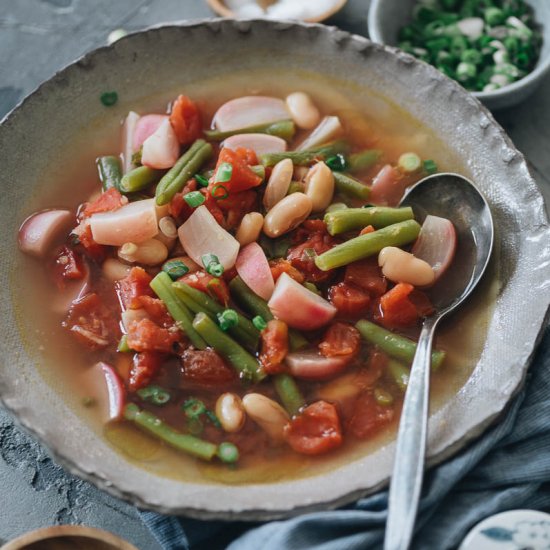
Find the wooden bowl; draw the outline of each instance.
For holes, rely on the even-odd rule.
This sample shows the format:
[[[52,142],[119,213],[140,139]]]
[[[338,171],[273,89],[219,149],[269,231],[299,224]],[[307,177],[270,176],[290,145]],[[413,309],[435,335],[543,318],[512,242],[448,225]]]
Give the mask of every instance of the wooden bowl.
[[[3,545],[0,550],[138,550],[135,546],[124,540],[108,532],[91,527],[81,526],[64,525],[44,528],[27,533]]]
[[[234,18],[236,17],[235,13],[228,8],[223,0],[206,0],[210,8],[217,14],[224,17]],[[328,10],[320,16],[312,18],[304,19],[305,22],[316,23],[324,21],[335,14],[342,9],[347,2],[347,0],[339,0],[335,4],[333,8]],[[274,2],[267,0],[260,1],[257,3],[264,8],[271,4]]]

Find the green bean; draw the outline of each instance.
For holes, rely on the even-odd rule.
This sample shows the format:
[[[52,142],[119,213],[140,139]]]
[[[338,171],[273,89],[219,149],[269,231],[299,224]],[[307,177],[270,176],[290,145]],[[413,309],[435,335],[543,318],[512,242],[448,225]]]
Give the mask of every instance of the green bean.
[[[370,187],[358,180],[340,172],[333,172],[335,187],[338,193],[349,197],[367,200],[370,195]]]
[[[358,260],[363,259],[378,253],[383,248],[389,246],[402,246],[415,240],[420,232],[420,225],[414,220],[406,220],[383,228],[373,232],[356,237],[336,246],[320,255],[315,258],[315,263],[318,268],[324,271],[343,266]],[[337,212],[331,214],[337,214]]]
[[[215,322],[205,313],[201,312],[196,315],[193,322],[193,327],[204,339],[210,346],[232,364],[242,377],[257,382],[261,381],[266,375],[255,358],[251,355],[228,335],[218,328]]]
[[[396,334],[367,320],[359,320],[355,326],[359,331],[364,340],[371,344],[375,345],[381,350],[396,359],[404,362],[408,364],[412,363],[417,347],[417,343],[410,339]],[[432,353],[432,370],[439,368],[445,357],[445,352],[435,349]]]
[[[351,174],[367,170],[371,167],[381,158],[382,154],[382,150],[369,149],[350,155],[347,160],[347,169]]]
[[[195,313],[204,312],[208,313],[213,320],[224,311],[224,307],[205,293],[186,284],[181,282],[176,282],[171,284],[177,295],[182,299],[189,309]],[[257,350],[260,335],[259,331],[248,318],[237,312],[238,316],[238,324],[230,328],[229,332],[245,346],[252,351]]]
[[[290,415],[293,416],[298,413],[301,408],[305,405],[305,400],[300,391],[293,377],[285,373],[274,376],[274,384],[276,391],[280,398],[285,408]]]
[[[146,166],[140,166],[125,174],[120,181],[120,191],[123,193],[130,193],[140,191],[144,189],[153,183],[159,178],[162,171],[153,169]]]
[[[207,345],[203,338],[197,332],[193,327],[193,317],[191,313],[179,298],[172,287],[172,281],[167,273],[160,271],[149,284],[153,290],[166,306],[170,314],[176,322],[176,326],[183,332],[184,332],[194,346],[199,349],[206,349]]]
[[[404,365],[400,361],[390,358],[387,365],[387,369],[392,378],[401,391],[406,391],[409,379],[410,374],[410,370]]]
[[[209,130],[205,132],[207,138],[213,141],[221,141],[233,135],[247,133],[261,133],[280,137],[288,141],[292,139],[295,133],[295,126],[292,120],[284,120],[275,122],[253,126],[246,128],[226,131],[224,132],[217,130]]]
[[[150,412],[140,409],[137,405],[130,403],[124,408],[124,415],[125,419],[133,422],[143,429],[176,449],[201,459],[209,461],[217,454],[218,450],[217,445],[188,434],[184,434],[175,430],[158,417]]]
[[[120,159],[115,156],[105,156],[96,158],[96,164],[103,190],[106,191],[112,188],[120,190],[120,184],[122,175]]]
[[[127,335],[123,334],[119,341],[119,343],[117,347],[117,351],[122,353],[126,353],[132,351],[128,344],[127,339]]]
[[[255,294],[242,280],[239,276],[233,278],[229,285],[230,290],[232,295],[240,305],[253,316],[260,315],[266,322],[274,318],[269,308],[267,302]],[[308,345],[308,341],[297,331],[293,329],[289,329],[289,342],[290,348],[294,351],[301,349]]]
[[[318,159],[322,160],[340,153],[345,153],[349,148],[348,143],[342,140],[339,140],[314,149],[302,151],[290,151],[279,153],[267,153],[259,156],[261,163],[265,166],[273,166],[282,160],[290,158],[294,165],[307,165]]]
[[[395,208],[374,206],[376,207],[342,209],[325,214],[324,220],[327,225],[327,230],[331,235],[335,235],[356,229],[361,229],[371,225],[377,229],[414,218],[414,214],[411,207]]]
[[[170,201],[176,193],[182,190],[188,180],[192,178],[195,173],[199,172],[204,163],[208,161],[213,153],[213,149],[211,145],[200,138],[194,142],[191,146],[179,159],[176,163],[162,178],[157,186],[156,193],[156,203],[161,206],[170,202]]]

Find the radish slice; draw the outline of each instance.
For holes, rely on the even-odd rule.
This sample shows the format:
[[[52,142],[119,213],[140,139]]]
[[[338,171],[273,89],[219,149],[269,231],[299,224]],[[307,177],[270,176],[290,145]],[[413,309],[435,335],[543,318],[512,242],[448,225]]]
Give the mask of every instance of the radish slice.
[[[290,326],[294,328],[306,330],[311,330],[319,328],[326,324],[333,318],[337,311],[335,307],[320,296],[309,290],[293,279],[288,274],[284,273],[278,278],[275,288],[268,305],[275,317],[286,322]]]
[[[164,121],[169,119],[168,115],[152,114],[141,116],[135,126],[132,145],[133,152],[138,151],[145,141],[148,138],[156,132],[159,127]]]
[[[440,217],[432,215],[428,215],[424,221],[419,235],[412,249],[413,255],[427,262],[433,268],[435,275],[435,281],[437,281],[449,267],[455,255],[457,241],[455,228],[450,220]]]
[[[236,262],[236,269],[238,274],[249,288],[259,296],[265,300],[269,300],[273,293],[275,285],[268,261],[262,248],[257,242],[253,242],[242,248],[238,256]]]
[[[134,135],[137,123],[141,117],[137,113],[130,111],[123,124],[122,131],[122,142],[121,147],[123,170],[124,174],[128,172],[133,168],[132,157],[133,153],[136,151],[133,146]]]
[[[42,258],[48,253],[55,240],[61,236],[64,230],[68,228],[73,218],[71,212],[67,210],[46,210],[32,215],[25,220],[19,229],[18,240],[20,250],[26,253],[37,257]]]
[[[298,146],[297,150],[300,151],[307,150],[327,143],[331,141],[336,137],[343,132],[343,128],[339,119],[337,116],[326,116],[305,140]]]
[[[118,420],[122,418],[125,401],[125,391],[120,377],[112,366],[104,362],[97,362],[96,367],[102,370],[108,393],[108,417],[110,421]]]
[[[407,181],[401,178],[400,172],[395,168],[388,164],[382,168],[373,180],[369,199],[375,204],[380,205],[387,205],[394,206],[398,204],[408,185]]]
[[[210,253],[218,257],[219,261],[226,271],[235,265],[240,245],[236,239],[218,224],[214,217],[204,205],[198,207],[184,224],[182,224],[178,230],[178,236],[183,247],[188,256],[199,265],[202,265],[202,255]]]
[[[170,168],[175,164],[179,157],[180,145],[176,134],[168,118],[166,118],[160,125],[155,132],[146,139],[143,144],[142,155],[142,164],[151,168],[158,169],[165,169]]]
[[[282,120],[286,120],[291,118],[284,101],[278,98],[262,96],[246,96],[231,100],[222,105],[215,114],[213,118],[213,123],[217,129],[223,132],[249,128]]]
[[[308,351],[290,353],[286,357],[285,361],[289,369],[290,374],[297,378],[312,380],[324,380],[340,373],[350,362],[353,357],[347,356],[342,356],[326,357],[322,355],[316,350],[306,350]]]
[[[83,278],[79,280],[66,282],[65,288],[58,290],[57,295],[53,297],[51,304],[52,311],[58,314],[66,314],[69,310],[74,302],[84,296],[89,291],[91,274],[87,262],[83,259],[83,264],[85,273]]]
[[[159,230],[155,202],[153,198],[127,204],[115,211],[94,214],[89,219],[93,238],[96,243],[113,246],[121,246],[127,242],[139,243],[156,236]]]
[[[251,133],[233,135],[223,141],[223,147],[235,150],[240,147],[252,149],[258,156],[267,153],[279,153],[287,151],[287,144],[285,140],[279,137],[265,134]]]

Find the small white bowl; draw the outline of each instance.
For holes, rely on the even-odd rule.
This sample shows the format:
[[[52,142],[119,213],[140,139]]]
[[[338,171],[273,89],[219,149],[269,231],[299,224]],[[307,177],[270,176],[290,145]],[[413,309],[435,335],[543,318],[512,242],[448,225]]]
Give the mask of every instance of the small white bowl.
[[[495,91],[489,92],[471,92],[474,96],[484,103],[489,109],[496,110],[518,104],[527,98],[540,84],[550,69],[550,0],[528,0],[534,11],[536,21],[542,26],[543,38],[543,44],[539,59],[533,71],[521,79]],[[399,29],[410,22],[413,7],[417,4],[417,0],[372,0],[368,16],[368,31],[372,41],[392,46],[397,46]]]

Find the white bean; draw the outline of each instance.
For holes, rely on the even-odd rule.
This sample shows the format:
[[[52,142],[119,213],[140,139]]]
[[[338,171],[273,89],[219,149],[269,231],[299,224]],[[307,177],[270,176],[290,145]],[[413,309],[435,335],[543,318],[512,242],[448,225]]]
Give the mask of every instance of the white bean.
[[[289,159],[283,159],[275,165],[266,186],[263,200],[263,204],[268,211],[286,196],[293,176],[293,162]]]
[[[225,431],[231,433],[239,431],[244,425],[246,418],[245,411],[240,397],[233,393],[226,392],[220,395],[216,402],[215,410],[216,415]]]
[[[129,273],[131,266],[125,264],[114,258],[109,258],[103,262],[102,268],[103,274],[111,281],[117,281],[126,277]]]
[[[295,228],[307,218],[312,210],[312,202],[310,198],[304,194],[297,192],[285,197],[274,206],[266,215],[264,221],[263,230],[266,235],[273,238],[277,237]]]
[[[284,428],[289,420],[287,412],[276,402],[261,394],[255,393],[251,393],[243,396],[242,403],[246,412],[269,436],[272,440],[280,442],[284,439]]]
[[[425,261],[415,257],[415,256],[396,247],[385,247],[380,252],[378,258],[378,263],[385,277],[394,282],[408,283],[415,286],[427,286],[432,284],[435,279],[435,273],[431,266]]]
[[[168,238],[175,239],[177,238],[177,228],[176,223],[173,217],[169,216],[165,216],[160,219],[158,224],[159,226],[160,232]]]
[[[312,200],[312,212],[320,212],[325,210],[332,201],[334,193],[334,177],[330,168],[323,162],[319,162],[309,169],[309,171],[305,178],[305,194]]]
[[[253,242],[256,242],[262,229],[264,221],[264,217],[258,212],[250,212],[243,217],[236,233],[236,238],[242,247]]]
[[[136,263],[153,266],[163,263],[168,258],[168,249],[165,244],[156,239],[149,239],[138,244],[132,243],[126,243],[119,248],[118,253],[119,258],[131,263]]]
[[[286,105],[295,123],[300,128],[308,130],[312,129],[319,124],[321,117],[320,113],[309,95],[303,92],[295,92],[286,97]]]

